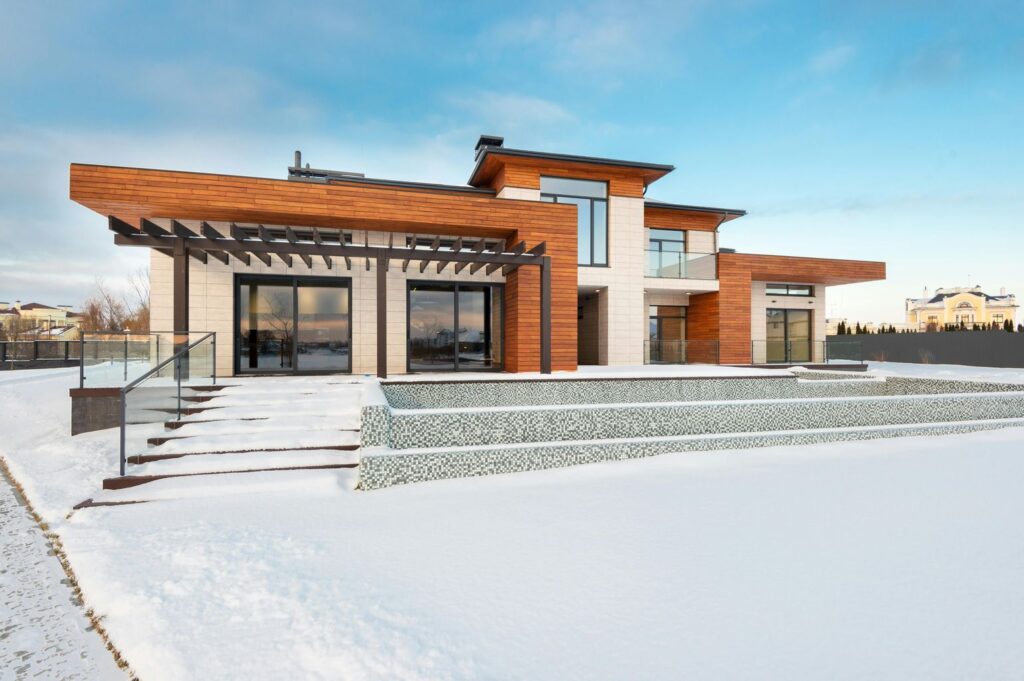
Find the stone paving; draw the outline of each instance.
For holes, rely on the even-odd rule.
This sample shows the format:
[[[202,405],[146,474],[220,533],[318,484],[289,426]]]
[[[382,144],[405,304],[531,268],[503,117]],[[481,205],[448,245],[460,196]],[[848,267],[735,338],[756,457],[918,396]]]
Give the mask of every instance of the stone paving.
[[[98,634],[88,629],[89,622],[80,603],[75,600],[64,573],[47,540],[6,478],[0,473],[0,681],[18,681],[30,679],[63,680],[123,680],[128,677],[117,667]]]

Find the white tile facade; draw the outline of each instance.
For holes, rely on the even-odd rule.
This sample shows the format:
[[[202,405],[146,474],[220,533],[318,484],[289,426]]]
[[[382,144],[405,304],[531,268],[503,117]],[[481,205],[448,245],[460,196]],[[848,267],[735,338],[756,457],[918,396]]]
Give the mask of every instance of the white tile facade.
[[[211,258],[206,265],[190,259],[189,321],[191,330],[217,332],[217,374],[223,376],[231,375],[233,368],[234,340],[234,274],[268,274],[294,276],[343,277],[350,279],[352,288],[352,372],[376,374],[376,311],[376,262],[368,272],[363,259],[352,259],[352,268],[347,270],[343,259],[334,257],[334,267],[328,270],[323,260],[314,258],[311,270],[296,256],[290,269],[275,255],[269,267],[254,257],[248,266],[233,258],[227,266]],[[408,280],[463,281],[485,283],[501,283],[505,280],[499,271],[487,276],[483,268],[471,275],[468,266],[457,275],[451,263],[438,275],[436,263],[431,263],[422,274],[416,261],[409,264],[408,272],[402,272],[402,261],[392,261],[388,273],[388,373],[406,373],[407,341],[406,312]],[[169,257],[151,250],[151,328],[156,331],[173,330],[173,260]],[[354,243],[362,243],[367,235],[370,245],[387,245],[389,233],[354,231]],[[406,234],[395,233],[395,243],[404,243]]]
[[[815,295],[810,297],[790,296],[771,296],[766,294],[766,281],[752,281],[751,286],[751,336],[753,351],[753,363],[765,362],[765,344],[767,333],[767,321],[766,312],[767,308],[790,309],[806,309],[811,310],[813,361],[820,362],[824,360],[824,349],[821,341],[825,340],[826,334],[825,295],[826,287],[822,285],[813,285]],[[773,281],[772,283],[807,283],[805,282]]]

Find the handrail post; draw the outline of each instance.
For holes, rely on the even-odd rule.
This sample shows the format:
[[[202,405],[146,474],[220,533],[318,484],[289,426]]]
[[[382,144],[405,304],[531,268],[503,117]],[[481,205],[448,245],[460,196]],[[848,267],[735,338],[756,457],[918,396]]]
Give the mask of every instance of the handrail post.
[[[212,337],[212,363],[211,361],[212,384],[216,386],[216,358],[217,354],[216,337],[216,333],[214,333]]]
[[[120,475],[124,476],[126,472],[126,394],[122,388],[121,395],[121,402],[120,406],[121,414],[120,443],[120,456],[119,467]]]
[[[125,334],[124,341],[124,380],[127,381],[128,369],[128,334]]]
[[[181,357],[179,356],[175,361],[175,375],[177,395],[177,420],[181,420]]]
[[[83,332],[80,332],[79,347],[80,345],[80,355],[79,359],[80,379],[79,388],[84,388],[84,383],[85,377],[84,373],[85,359],[84,343],[85,341]]]

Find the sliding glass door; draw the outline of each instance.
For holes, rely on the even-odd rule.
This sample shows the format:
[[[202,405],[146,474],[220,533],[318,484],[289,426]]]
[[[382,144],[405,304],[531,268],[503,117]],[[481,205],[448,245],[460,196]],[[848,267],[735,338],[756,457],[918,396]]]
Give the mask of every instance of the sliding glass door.
[[[240,373],[306,373],[351,371],[351,306],[350,285],[347,279],[264,276],[237,276],[236,281],[236,371]]]
[[[502,287],[495,285],[442,283],[409,283],[408,300],[408,371],[496,370],[501,368],[502,348],[501,312],[502,308]]]
[[[767,308],[766,362],[789,363],[808,362],[811,358],[811,311]]]

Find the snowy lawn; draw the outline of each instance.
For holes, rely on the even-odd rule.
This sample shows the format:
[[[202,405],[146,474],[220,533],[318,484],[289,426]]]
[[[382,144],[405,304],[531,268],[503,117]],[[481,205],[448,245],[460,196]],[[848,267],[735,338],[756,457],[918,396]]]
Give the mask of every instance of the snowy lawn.
[[[101,614],[112,638],[142,679],[863,679],[1017,679],[1024,668],[1024,494],[1024,428],[963,435],[666,456],[532,473],[429,483],[354,493],[351,472],[311,471],[165,480],[145,486],[152,503],[87,509],[61,521],[71,503],[91,495],[115,458],[112,430],[85,441],[67,438],[67,389],[56,376],[19,384],[0,383],[1,428],[17,435],[0,446],[18,477],[54,519],[88,602]]]

